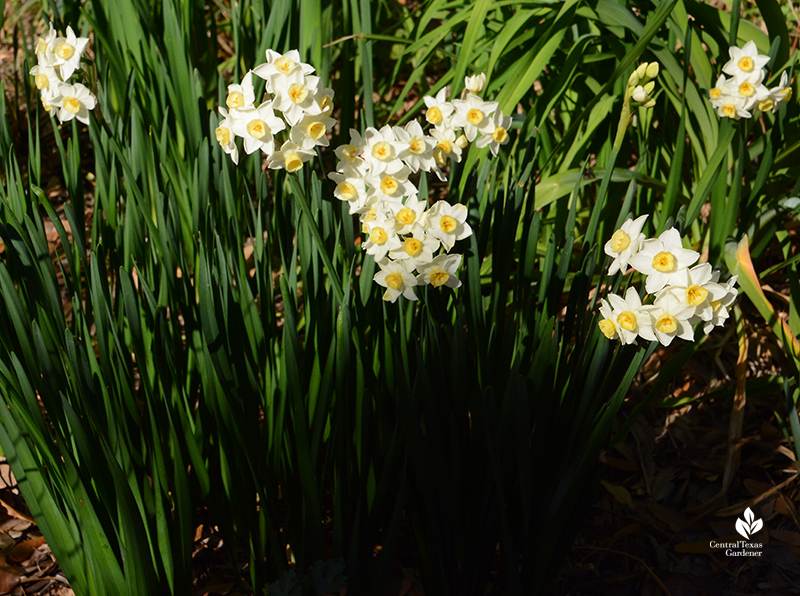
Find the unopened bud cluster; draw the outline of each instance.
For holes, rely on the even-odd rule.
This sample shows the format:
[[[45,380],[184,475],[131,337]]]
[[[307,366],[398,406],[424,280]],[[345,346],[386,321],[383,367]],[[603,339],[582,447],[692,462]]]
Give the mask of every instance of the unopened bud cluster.
[[[478,148],[488,147],[495,156],[500,146],[508,143],[511,118],[503,115],[496,102],[483,100],[477,95],[485,88],[486,77],[482,74],[466,78],[464,99],[446,100],[447,88],[443,89],[434,97],[423,97],[427,108],[425,117],[429,126],[426,132],[419,120],[414,120],[402,127],[387,125],[379,129],[368,127],[363,136],[357,130],[350,129],[350,143],[334,150],[338,158],[337,171],[328,175],[337,185],[333,195],[348,204],[350,214],[359,214],[365,239],[362,248],[376,260],[380,269],[373,281],[386,288],[383,299],[393,302],[401,295],[410,300],[417,300],[414,288],[421,285],[458,287],[462,284],[455,275],[462,258],[460,254],[449,254],[457,241],[467,238],[473,232],[467,221],[467,207],[462,204],[453,205],[440,200],[428,209],[427,197],[419,197],[419,190],[410,177],[419,172],[434,173],[444,181],[450,160],[460,161],[464,150],[473,140]]]
[[[646,62],[639,65],[635,71],[630,76],[628,82],[628,96],[636,103],[646,108],[652,108],[655,104],[655,100],[652,96],[655,89],[655,79],[659,72],[659,64],[656,62],[648,63]]]
[[[618,339],[624,344],[635,343],[638,337],[668,346],[675,337],[694,342],[694,325],[704,322],[704,333],[709,334],[714,327],[723,325],[729,316],[728,310],[738,294],[735,284],[737,277],[732,277],[725,283],[719,283],[720,274],[707,263],[694,265],[699,259],[699,253],[683,247],[680,233],[674,228],[665,231],[657,238],[646,239],[641,231],[648,216],[644,215],[634,220],[627,220],[604,246],[605,253],[614,259],[608,271],[609,276],[625,271],[629,266],[646,276],[645,291],[654,297],[653,304],[643,305],[636,288],[629,287],[624,297],[612,294],[601,300],[600,313],[603,317],[598,326],[608,339]]]
[[[80,67],[81,58],[89,39],[76,37],[71,27],[67,27],[66,36],[59,36],[51,23],[47,37],[38,39],[35,49],[38,64],[31,69],[29,74],[33,76],[35,85],[40,91],[42,104],[51,116],[56,115],[61,123],[68,121],[74,118],[85,124],[89,124],[88,112],[96,106],[96,100],[87,87],[80,83],[68,84],[69,80]]]
[[[320,77],[312,75],[315,69],[311,65],[301,62],[298,50],[292,50],[282,55],[268,48],[266,52],[266,62],[249,71],[239,84],[229,85],[226,101],[227,109],[219,107],[220,113],[223,117],[215,131],[216,138],[225,153],[229,154],[234,163],[238,164],[239,152],[236,139],[241,137],[246,155],[261,150],[266,156],[270,169],[285,169],[290,172],[295,172],[314,156],[316,146],[329,146],[327,133],[337,122],[331,117],[334,91],[322,86]],[[256,105],[253,74],[266,81],[266,97]],[[288,126],[288,134],[276,150],[276,138],[285,137]]]
[[[769,61],[769,56],[759,54],[754,41],[749,41],[742,48],[734,47],[729,48],[730,59],[722,68],[723,73],[718,78],[715,85],[709,92],[709,97],[719,116],[738,120],[742,118],[751,118],[755,110],[776,112],[782,102],[791,100],[792,88],[788,84],[788,76],[785,71],[781,75],[779,85],[770,89],[763,84],[765,77],[764,68]],[[728,79],[725,74],[731,75]]]

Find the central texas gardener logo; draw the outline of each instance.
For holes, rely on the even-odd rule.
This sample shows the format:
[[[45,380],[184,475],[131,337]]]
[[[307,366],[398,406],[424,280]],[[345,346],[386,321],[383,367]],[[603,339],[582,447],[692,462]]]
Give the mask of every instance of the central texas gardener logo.
[[[751,509],[748,507],[744,512],[744,519],[737,519],[735,526],[737,532],[747,540],[749,540],[752,535],[759,531],[763,527],[763,523],[761,519],[756,520]]]

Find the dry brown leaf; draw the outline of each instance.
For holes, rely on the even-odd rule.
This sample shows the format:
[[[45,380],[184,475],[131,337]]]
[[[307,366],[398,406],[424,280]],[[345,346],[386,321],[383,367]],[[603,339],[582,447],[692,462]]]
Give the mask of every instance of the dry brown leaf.
[[[0,566],[0,594],[8,594],[20,583],[22,576],[20,572],[13,568],[6,566]]]
[[[784,543],[789,544],[796,546],[800,546],[800,533],[792,531],[786,530],[770,530],[770,535],[777,540]]]
[[[10,516],[19,520],[23,520],[33,525],[37,525],[34,519],[24,513],[18,511],[13,507],[0,498],[0,504]]]
[[[624,505],[628,505],[629,509],[633,507],[633,501],[631,496],[627,489],[618,485],[614,485],[604,480],[603,479],[602,484],[615,500]]]
[[[46,542],[43,536],[36,536],[15,545],[6,552],[6,558],[13,563],[18,563],[20,564],[29,559],[36,549]]]
[[[646,503],[645,506],[653,516],[667,525],[673,532],[678,533],[682,531],[687,527],[688,523],[684,516],[676,510],[666,506],[656,503]]]

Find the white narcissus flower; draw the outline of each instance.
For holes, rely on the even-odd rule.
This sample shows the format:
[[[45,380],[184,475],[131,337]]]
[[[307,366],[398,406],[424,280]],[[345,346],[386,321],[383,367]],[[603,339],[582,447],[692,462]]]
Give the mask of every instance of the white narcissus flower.
[[[682,247],[680,234],[677,229],[672,228],[665,231],[656,239],[648,239],[643,242],[639,252],[630,259],[629,263],[634,269],[647,276],[645,288],[649,294],[654,294],[669,284],[680,281],[680,271],[694,264],[699,258],[699,253]]]
[[[724,298],[727,292],[725,287],[712,281],[713,276],[712,267],[709,263],[703,263],[689,269],[683,270],[678,277],[684,279],[663,289],[660,293],[671,293],[679,300],[694,307],[692,315],[704,321],[710,321],[713,315],[713,308],[710,304]]]
[[[227,107],[232,110],[236,109],[240,109],[253,106],[255,98],[254,86],[252,80],[253,71],[249,71],[242,80],[241,84],[232,84],[228,86],[228,94],[226,100]]]
[[[498,109],[491,118],[487,118],[484,123],[478,128],[482,135],[475,144],[479,148],[489,146],[492,154],[496,156],[501,145],[506,145],[509,141],[509,136],[508,131],[512,120],[511,116],[504,117],[502,112]]]
[[[746,98],[739,95],[723,94],[719,99],[719,104],[717,107],[717,112],[720,117],[726,117],[738,120],[741,118],[749,118],[753,116],[750,111],[755,104],[755,98],[751,99]]]
[[[431,262],[423,265],[418,265],[417,285],[430,284],[437,288],[443,285],[447,287],[457,288],[462,285],[460,280],[456,277],[455,273],[462,261],[462,255],[458,254],[440,254],[434,258]]]
[[[604,253],[614,259],[609,268],[608,275],[613,275],[620,271],[625,271],[632,256],[638,252],[646,236],[640,232],[649,216],[646,214],[634,220],[628,220],[614,233],[609,241],[604,245]]]
[[[418,300],[413,288],[417,284],[417,280],[408,267],[403,261],[387,261],[378,261],[380,271],[374,275],[374,281],[380,285],[387,288],[383,296],[384,300],[394,303],[401,294],[406,298],[410,300]]]
[[[462,204],[451,205],[445,201],[439,201],[425,213],[425,224],[427,232],[441,242],[447,252],[451,250],[456,241],[464,239],[472,234],[472,229],[466,221],[467,215],[467,207]]]
[[[481,93],[485,87],[486,83],[486,76],[484,72],[478,75],[470,76],[465,77],[464,85],[468,92],[477,95]]]
[[[392,260],[399,261],[405,261],[408,265],[409,270],[413,270],[418,268],[422,265],[429,263],[433,260],[433,252],[439,248],[439,240],[428,234],[423,226],[419,225],[414,225],[412,229],[411,235],[404,239],[401,248],[389,251],[388,255]]]
[[[57,33],[54,28],[51,21],[49,24],[49,32],[45,38],[38,38],[35,50],[37,58],[37,62],[39,66],[53,66],[56,59],[55,50],[55,41],[57,37]]]
[[[274,150],[274,134],[286,127],[283,120],[275,116],[272,107],[272,102],[268,101],[263,103],[259,107],[243,108],[230,115],[234,118],[233,127],[235,134],[244,138],[244,150],[248,155],[260,149],[269,156]]]
[[[35,85],[41,92],[51,98],[58,94],[58,85],[62,82],[57,73],[54,67],[37,65],[32,68],[29,74],[33,76]]]
[[[486,119],[491,117],[498,107],[498,102],[487,102],[472,94],[468,94],[465,100],[454,100],[453,105],[456,111],[451,124],[455,127],[463,127],[465,138],[472,143],[477,135],[478,130],[484,123]]]
[[[355,214],[362,213],[366,204],[368,196],[365,183],[361,177],[338,172],[331,172],[327,176],[337,184],[334,190],[334,196],[338,199],[347,202],[349,207],[349,214]]]
[[[676,336],[689,341],[694,341],[694,331],[689,320],[695,307],[683,302],[670,293],[662,293],[656,300],[651,313],[655,320],[653,327],[657,340],[665,346],[669,346],[672,341]]]
[[[414,226],[422,222],[425,209],[427,205],[427,201],[420,201],[415,194],[407,197],[403,203],[391,202],[387,205],[389,211],[394,215],[396,228],[398,234],[403,235],[410,234]]]
[[[298,67],[303,74],[310,74],[314,72],[314,68],[308,64],[301,62],[298,50],[291,50],[285,54],[281,54],[271,49],[266,49],[266,63],[259,65],[252,72],[267,82],[266,89],[269,93],[275,93],[274,88],[274,81],[279,78],[288,75]]]
[[[289,125],[293,126],[307,113],[311,114],[320,113],[321,109],[314,98],[320,82],[320,77],[305,75],[300,68],[296,68],[287,75],[273,79],[273,91],[275,95],[273,102],[273,108],[281,112]]]
[[[748,77],[753,73],[763,69],[769,61],[769,56],[759,54],[755,43],[751,40],[746,43],[742,48],[734,47],[729,47],[729,52],[730,60],[723,66],[722,71],[727,74],[736,77]]]
[[[320,113],[321,114],[305,114],[291,129],[290,134],[290,138],[293,142],[307,150],[311,150],[316,146],[329,146],[329,141],[326,134],[328,130],[332,129],[337,122],[328,116]]]
[[[279,150],[273,152],[269,158],[269,169],[284,169],[289,172],[292,173],[302,168],[304,163],[312,159],[315,155],[315,151],[304,149],[290,140],[283,143]]]
[[[341,161],[351,164],[355,162],[365,163],[362,158],[366,145],[366,141],[357,130],[351,128],[349,132],[350,136],[350,143],[337,147],[334,152],[337,158]]]
[[[445,167],[448,163],[448,159],[453,159],[457,162],[461,162],[462,149],[456,141],[456,134],[454,128],[449,128],[435,129],[431,131],[431,136],[438,142],[434,148],[433,154],[437,167],[434,171],[441,181],[446,179],[438,168]]]
[[[57,115],[61,123],[77,118],[80,122],[89,125],[89,116],[88,111],[93,109],[96,105],[96,101],[94,97],[84,85],[77,83],[73,85],[69,85],[65,83],[60,83],[58,89],[59,93],[59,97],[52,101],[51,106],[60,108]]]
[[[715,326],[723,326],[729,317],[728,309],[734,302],[738,294],[738,290],[734,287],[739,276],[732,276],[725,285],[721,285],[725,290],[725,295],[720,299],[710,303],[712,314],[711,318],[705,322],[703,332],[707,335],[712,331]],[[717,283],[719,279],[719,271],[714,271],[712,277],[712,282]],[[693,325],[701,321],[700,317],[695,316],[689,321]]]
[[[366,229],[367,239],[362,245],[367,254],[372,255],[376,262],[384,259],[390,250],[395,250],[402,249],[402,242],[396,232],[396,227],[394,222],[394,218],[389,218],[381,210],[377,210],[373,220],[364,219],[364,226]]]
[[[235,142],[235,134],[233,131],[233,120],[225,109],[220,106],[219,110],[223,118],[215,130],[215,137],[225,153],[231,156],[233,162],[238,165],[238,148]]]
[[[722,73],[717,80],[714,87],[709,90],[709,98],[711,103],[714,108],[719,108],[723,103],[723,96],[727,87],[728,79]]]
[[[386,125],[379,130],[372,127],[367,128],[364,136],[366,143],[362,156],[369,165],[370,169],[370,176],[378,176],[391,166],[397,166],[399,149],[392,126]]]
[[[414,196],[418,194],[418,190],[408,178],[411,171],[402,161],[395,160],[382,172],[375,176],[368,176],[366,180],[371,189],[370,193],[377,196],[378,200],[401,202],[403,197]]]
[[[651,306],[643,306],[637,291],[632,287],[628,287],[624,299],[616,294],[609,294],[608,299],[612,310],[601,308],[601,314],[614,325],[614,330],[623,344],[631,344],[636,342],[637,336],[655,342],[656,336],[653,330],[654,320],[650,312],[655,308]],[[607,325],[601,324],[601,329],[607,337],[610,330]]]
[[[67,26],[67,37],[58,37],[53,41],[55,57],[52,66],[58,67],[62,80],[66,81],[79,66],[81,56],[88,42],[88,38],[77,38],[71,27]]]
[[[781,76],[779,85],[769,90],[769,96],[759,102],[758,107],[761,111],[769,111],[776,112],[782,102],[791,100],[792,94],[792,87],[788,83],[788,74],[784,71]]]
[[[446,101],[447,88],[443,88],[433,97],[424,95],[423,100],[427,108],[425,116],[428,122],[438,128],[449,126],[450,118],[454,111],[452,103]]]
[[[420,170],[428,172],[434,167],[433,149],[437,142],[432,137],[425,135],[420,124],[417,120],[413,120],[403,128],[395,126],[393,129],[399,150],[398,158],[404,161],[414,173]]]

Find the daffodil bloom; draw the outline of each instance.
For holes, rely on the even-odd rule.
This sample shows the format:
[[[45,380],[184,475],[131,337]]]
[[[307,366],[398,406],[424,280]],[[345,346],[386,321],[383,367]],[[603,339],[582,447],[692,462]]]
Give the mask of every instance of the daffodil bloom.
[[[758,108],[762,111],[771,111],[774,113],[778,110],[781,103],[790,100],[792,96],[792,87],[788,85],[788,74],[784,71],[781,76],[779,85],[769,90],[769,95],[758,103]]]
[[[235,134],[233,131],[234,121],[225,109],[220,107],[219,110],[223,118],[215,130],[215,137],[225,153],[231,156],[233,162],[238,165],[238,148],[235,142]]]
[[[402,261],[379,261],[380,271],[374,275],[374,281],[386,289],[382,299],[394,303],[401,294],[406,298],[410,300],[418,300],[413,288],[417,285],[417,280],[406,264]]]
[[[270,49],[266,50],[266,63],[262,64],[255,68],[252,72],[267,82],[266,87],[267,92],[271,93],[275,93],[275,89],[274,81],[288,75],[297,69],[303,74],[310,74],[314,72],[314,68],[308,64],[301,62],[298,50],[291,50],[285,54],[281,54]]]
[[[484,72],[478,75],[470,76],[465,77],[464,85],[468,92],[472,94],[477,95],[481,93],[485,87],[486,83],[486,76]]]
[[[418,121],[413,120],[404,127],[392,127],[399,149],[398,158],[404,161],[409,168],[415,173],[420,170],[428,172],[434,167],[433,149],[437,143],[434,139],[424,133]]]
[[[440,169],[448,164],[450,158],[457,162],[461,162],[462,149],[456,142],[456,133],[454,128],[446,128],[431,130],[431,136],[436,140],[436,146],[434,147],[433,156],[437,167],[433,170],[441,181],[446,179]]]
[[[441,242],[447,252],[451,250],[456,241],[464,239],[472,234],[472,229],[466,221],[467,215],[467,207],[462,204],[451,205],[445,201],[439,201],[425,213],[425,223],[427,232]]]
[[[365,179],[371,188],[370,193],[376,195],[378,200],[401,202],[402,198],[418,194],[418,190],[411,181],[407,179],[412,171],[399,160],[395,160],[384,170],[376,175],[369,176]]]
[[[710,303],[722,300],[727,292],[725,287],[712,281],[713,276],[712,267],[709,263],[703,263],[682,271],[678,277],[684,279],[665,288],[659,293],[671,293],[678,299],[694,307],[692,315],[704,321],[710,321],[713,315],[713,308]]]
[[[49,93],[51,97],[55,94],[57,94],[58,85],[62,82],[58,76],[54,67],[37,65],[30,70],[30,75],[34,76],[34,85],[43,93]]]
[[[351,128],[349,132],[350,136],[350,143],[337,147],[334,152],[337,158],[341,161],[352,164],[357,161],[365,163],[362,157],[364,151],[366,147],[366,141],[357,130]]]
[[[57,33],[54,28],[52,22],[49,25],[49,32],[45,38],[39,38],[35,47],[35,51],[37,58],[37,62],[39,66],[54,66],[56,58],[55,51],[55,41],[57,37]]]
[[[244,108],[238,109],[235,114],[231,114],[234,120],[233,129],[236,135],[241,136],[244,140],[244,150],[248,155],[260,149],[269,156],[274,150],[274,134],[286,127],[283,120],[275,116],[272,107],[272,102],[268,101],[263,103],[258,107]]]
[[[366,143],[363,153],[363,157],[370,167],[370,175],[375,177],[379,175],[398,160],[399,147],[393,130],[391,126],[386,125],[379,130],[372,127],[367,128],[364,135]]]
[[[389,251],[388,255],[392,260],[399,261],[405,261],[408,265],[409,270],[413,270],[424,264],[430,263],[433,259],[433,252],[437,250],[439,246],[439,240],[429,234],[423,226],[417,224],[412,227],[411,235],[404,238],[401,247]]]
[[[752,74],[759,71],[764,68],[769,61],[769,56],[759,54],[754,41],[750,40],[742,48],[734,47],[729,47],[729,52],[730,60],[723,66],[722,71],[730,76],[744,78],[748,77]]]
[[[396,229],[395,222],[393,217],[389,217],[379,209],[375,215],[375,219],[369,221],[365,218],[364,222],[367,236],[366,240],[362,245],[365,252],[373,257],[376,261],[380,261],[386,257],[390,250],[397,250],[402,248],[403,243],[396,233]]]
[[[597,323],[600,329],[607,339],[611,340],[620,338],[617,328],[614,322],[613,309],[609,303],[604,299],[600,299],[600,304],[599,311],[603,318]]]
[[[301,69],[297,68],[285,76],[273,78],[273,91],[275,95],[273,102],[273,108],[281,112],[289,125],[293,126],[306,114],[317,114],[322,111],[314,98],[320,82],[319,77],[304,74]]]
[[[242,80],[241,84],[232,84],[228,86],[228,94],[226,100],[227,107],[231,110],[253,107],[255,99],[255,94],[252,79],[252,71],[249,71]]]
[[[660,294],[656,300],[651,314],[654,318],[653,329],[658,341],[665,346],[669,346],[675,336],[689,341],[694,341],[694,332],[689,320],[692,315],[694,307],[680,300],[670,293]]]
[[[427,264],[417,265],[417,285],[424,285],[429,284],[437,288],[443,286],[454,288],[459,288],[462,284],[455,274],[461,263],[462,259],[462,255],[458,254],[440,254]]]
[[[680,282],[682,278],[682,271],[695,263],[699,258],[699,253],[682,247],[681,236],[677,229],[672,228],[665,231],[656,239],[644,240],[639,252],[631,257],[629,263],[634,269],[647,276],[645,288],[649,294],[654,294],[669,284]]]
[[[366,210],[366,206],[368,195],[365,182],[360,176],[347,174],[338,172],[331,172],[327,176],[337,184],[333,193],[336,198],[348,203],[349,211],[350,215],[362,213]]]
[[[454,100],[453,105],[455,109],[455,114],[452,121],[453,127],[462,127],[466,138],[469,142],[473,142],[477,136],[478,130],[484,123],[485,120],[491,118],[492,114],[498,109],[498,102],[486,102],[477,96],[469,93],[464,100]]]
[[[424,213],[427,205],[427,201],[420,201],[416,195],[411,195],[406,198],[403,203],[395,202],[389,202],[386,206],[389,212],[394,214],[396,230],[399,235],[406,235],[411,233],[415,225],[420,225],[424,220]]]
[[[646,214],[634,220],[626,220],[618,230],[614,232],[610,240],[604,245],[604,253],[614,259],[611,264],[608,271],[608,275],[613,275],[620,271],[625,271],[632,256],[638,252],[646,236],[640,232],[649,216]]]
[[[329,141],[326,133],[337,123],[334,119],[324,114],[319,114],[305,114],[291,129],[290,134],[290,138],[293,142],[307,150],[311,150],[316,146],[329,146]]]
[[[752,118],[751,110],[755,103],[755,98],[749,99],[739,95],[724,94],[719,99],[719,103],[717,107],[717,112],[720,117],[727,117],[736,120],[743,118]]]
[[[88,111],[94,109],[96,102],[95,98],[84,85],[77,83],[73,85],[69,85],[65,83],[60,83],[58,89],[60,97],[52,102],[52,106],[60,108],[57,115],[61,123],[77,118],[81,122],[88,125],[89,121]]]
[[[283,143],[279,150],[274,151],[269,157],[269,169],[284,169],[289,172],[292,173],[302,168],[304,163],[310,160],[317,154],[312,150],[306,150],[290,140]]]
[[[725,291],[724,295],[721,299],[715,300],[710,302],[711,311],[711,317],[705,321],[704,328],[704,332],[707,336],[715,327],[724,325],[729,317],[728,310],[735,300],[738,294],[738,290],[734,287],[739,276],[734,276],[728,280],[725,284],[719,284],[719,271],[714,271],[712,275],[711,282],[722,286]],[[689,320],[690,324],[694,325],[704,320],[696,314]]]
[[[425,116],[427,121],[437,128],[441,128],[450,126],[450,118],[454,111],[452,103],[446,101],[446,95],[447,89],[443,88],[437,93],[435,97],[428,96],[424,96],[423,100],[427,108]]]
[[[478,128],[482,136],[477,140],[476,145],[479,149],[489,146],[491,153],[496,156],[501,145],[506,145],[509,141],[509,130],[512,119],[510,116],[504,117],[502,112],[498,109],[491,118],[487,118],[483,125]]]
[[[709,99],[712,105],[717,109],[724,101],[723,95],[730,95],[727,91],[728,86],[727,84],[728,80],[724,75],[720,75],[717,80],[714,87],[709,90]]]
[[[53,41],[55,58],[52,65],[59,68],[60,75],[62,80],[66,81],[80,65],[80,58],[88,42],[88,38],[77,38],[71,27],[68,26],[66,37],[58,37]]]
[[[628,287],[624,299],[616,294],[609,294],[610,311],[601,305],[601,314],[614,325],[615,332],[623,344],[631,344],[636,342],[637,336],[652,341],[656,341],[656,336],[653,330],[654,319],[650,313],[654,310],[654,306],[643,306],[640,298],[634,287]],[[610,330],[607,325],[605,331],[601,324],[601,329],[607,337]]]

